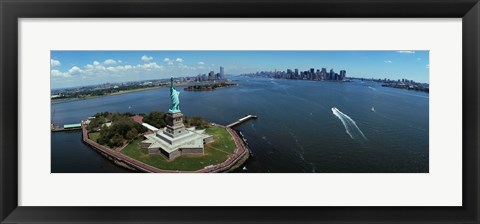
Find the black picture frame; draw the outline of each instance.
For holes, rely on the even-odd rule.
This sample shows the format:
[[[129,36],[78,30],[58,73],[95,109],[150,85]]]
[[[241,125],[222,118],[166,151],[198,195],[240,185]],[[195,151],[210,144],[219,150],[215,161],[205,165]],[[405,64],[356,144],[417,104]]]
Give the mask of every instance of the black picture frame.
[[[268,222],[289,223],[367,223],[371,222],[384,223],[480,223],[479,165],[480,159],[478,151],[479,123],[478,114],[479,110],[480,14],[479,0],[296,0],[195,0],[145,0],[141,1],[129,0],[110,1],[78,0],[0,0],[1,23],[0,28],[1,43],[0,66],[1,70],[0,83],[0,175],[0,213],[1,223],[189,223],[197,222],[210,223],[264,223]],[[462,18],[462,54],[463,142],[462,151],[463,206],[459,207],[30,207],[18,206],[18,126],[18,22],[18,18],[96,18],[205,17],[221,18],[236,17],[263,18],[267,17],[280,18],[346,17],[351,18]]]

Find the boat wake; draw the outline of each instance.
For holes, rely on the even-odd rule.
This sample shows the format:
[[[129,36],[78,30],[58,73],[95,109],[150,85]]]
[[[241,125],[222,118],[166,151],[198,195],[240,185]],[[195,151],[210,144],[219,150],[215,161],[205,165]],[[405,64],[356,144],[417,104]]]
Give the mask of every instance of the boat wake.
[[[343,113],[335,107],[334,107],[331,109],[334,115],[341,121],[345,128],[347,134],[353,139],[363,138],[364,140],[368,140],[366,137],[356,124],[354,120],[352,119],[347,115]]]

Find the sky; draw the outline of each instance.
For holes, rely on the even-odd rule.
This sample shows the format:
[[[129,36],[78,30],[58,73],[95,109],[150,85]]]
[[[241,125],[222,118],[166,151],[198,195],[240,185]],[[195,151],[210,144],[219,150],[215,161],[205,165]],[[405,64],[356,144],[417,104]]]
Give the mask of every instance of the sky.
[[[337,73],[341,70],[346,70],[349,77],[400,79],[404,78],[424,83],[429,83],[429,51],[401,50],[397,51],[51,51],[51,89],[92,85],[96,84],[146,80],[185,76],[194,76],[212,71],[218,74],[220,66],[224,67],[226,75],[236,75],[261,71],[284,71],[297,68],[301,71],[305,71],[311,68],[318,69],[324,68],[333,69]]]

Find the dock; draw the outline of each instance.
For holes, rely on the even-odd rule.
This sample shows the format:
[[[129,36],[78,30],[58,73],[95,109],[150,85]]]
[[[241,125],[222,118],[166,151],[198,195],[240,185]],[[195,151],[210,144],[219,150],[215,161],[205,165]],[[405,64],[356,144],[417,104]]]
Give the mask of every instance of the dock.
[[[237,121],[230,124],[226,126],[226,127],[230,128],[234,126],[238,125],[249,120],[250,119],[257,119],[257,116],[255,115],[248,115],[238,120]]]
[[[55,124],[51,124],[51,131],[53,132],[66,131],[81,130],[82,128],[81,122],[76,124],[66,124],[62,126],[60,125]]]

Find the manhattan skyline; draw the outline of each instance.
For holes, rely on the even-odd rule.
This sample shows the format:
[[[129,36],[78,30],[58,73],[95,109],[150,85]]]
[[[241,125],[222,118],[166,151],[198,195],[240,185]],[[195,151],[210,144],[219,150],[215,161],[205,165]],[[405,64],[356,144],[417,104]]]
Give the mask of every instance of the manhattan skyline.
[[[288,69],[297,68],[303,71],[311,68],[344,69],[348,71],[348,77],[385,78],[394,80],[403,78],[429,84],[429,51],[404,50],[386,51],[259,51],[252,51],[51,51],[51,89],[101,84],[104,83],[136,81],[174,77],[194,76],[212,71],[219,72],[220,65],[225,68],[225,74],[234,75],[272,70],[284,71]]]

